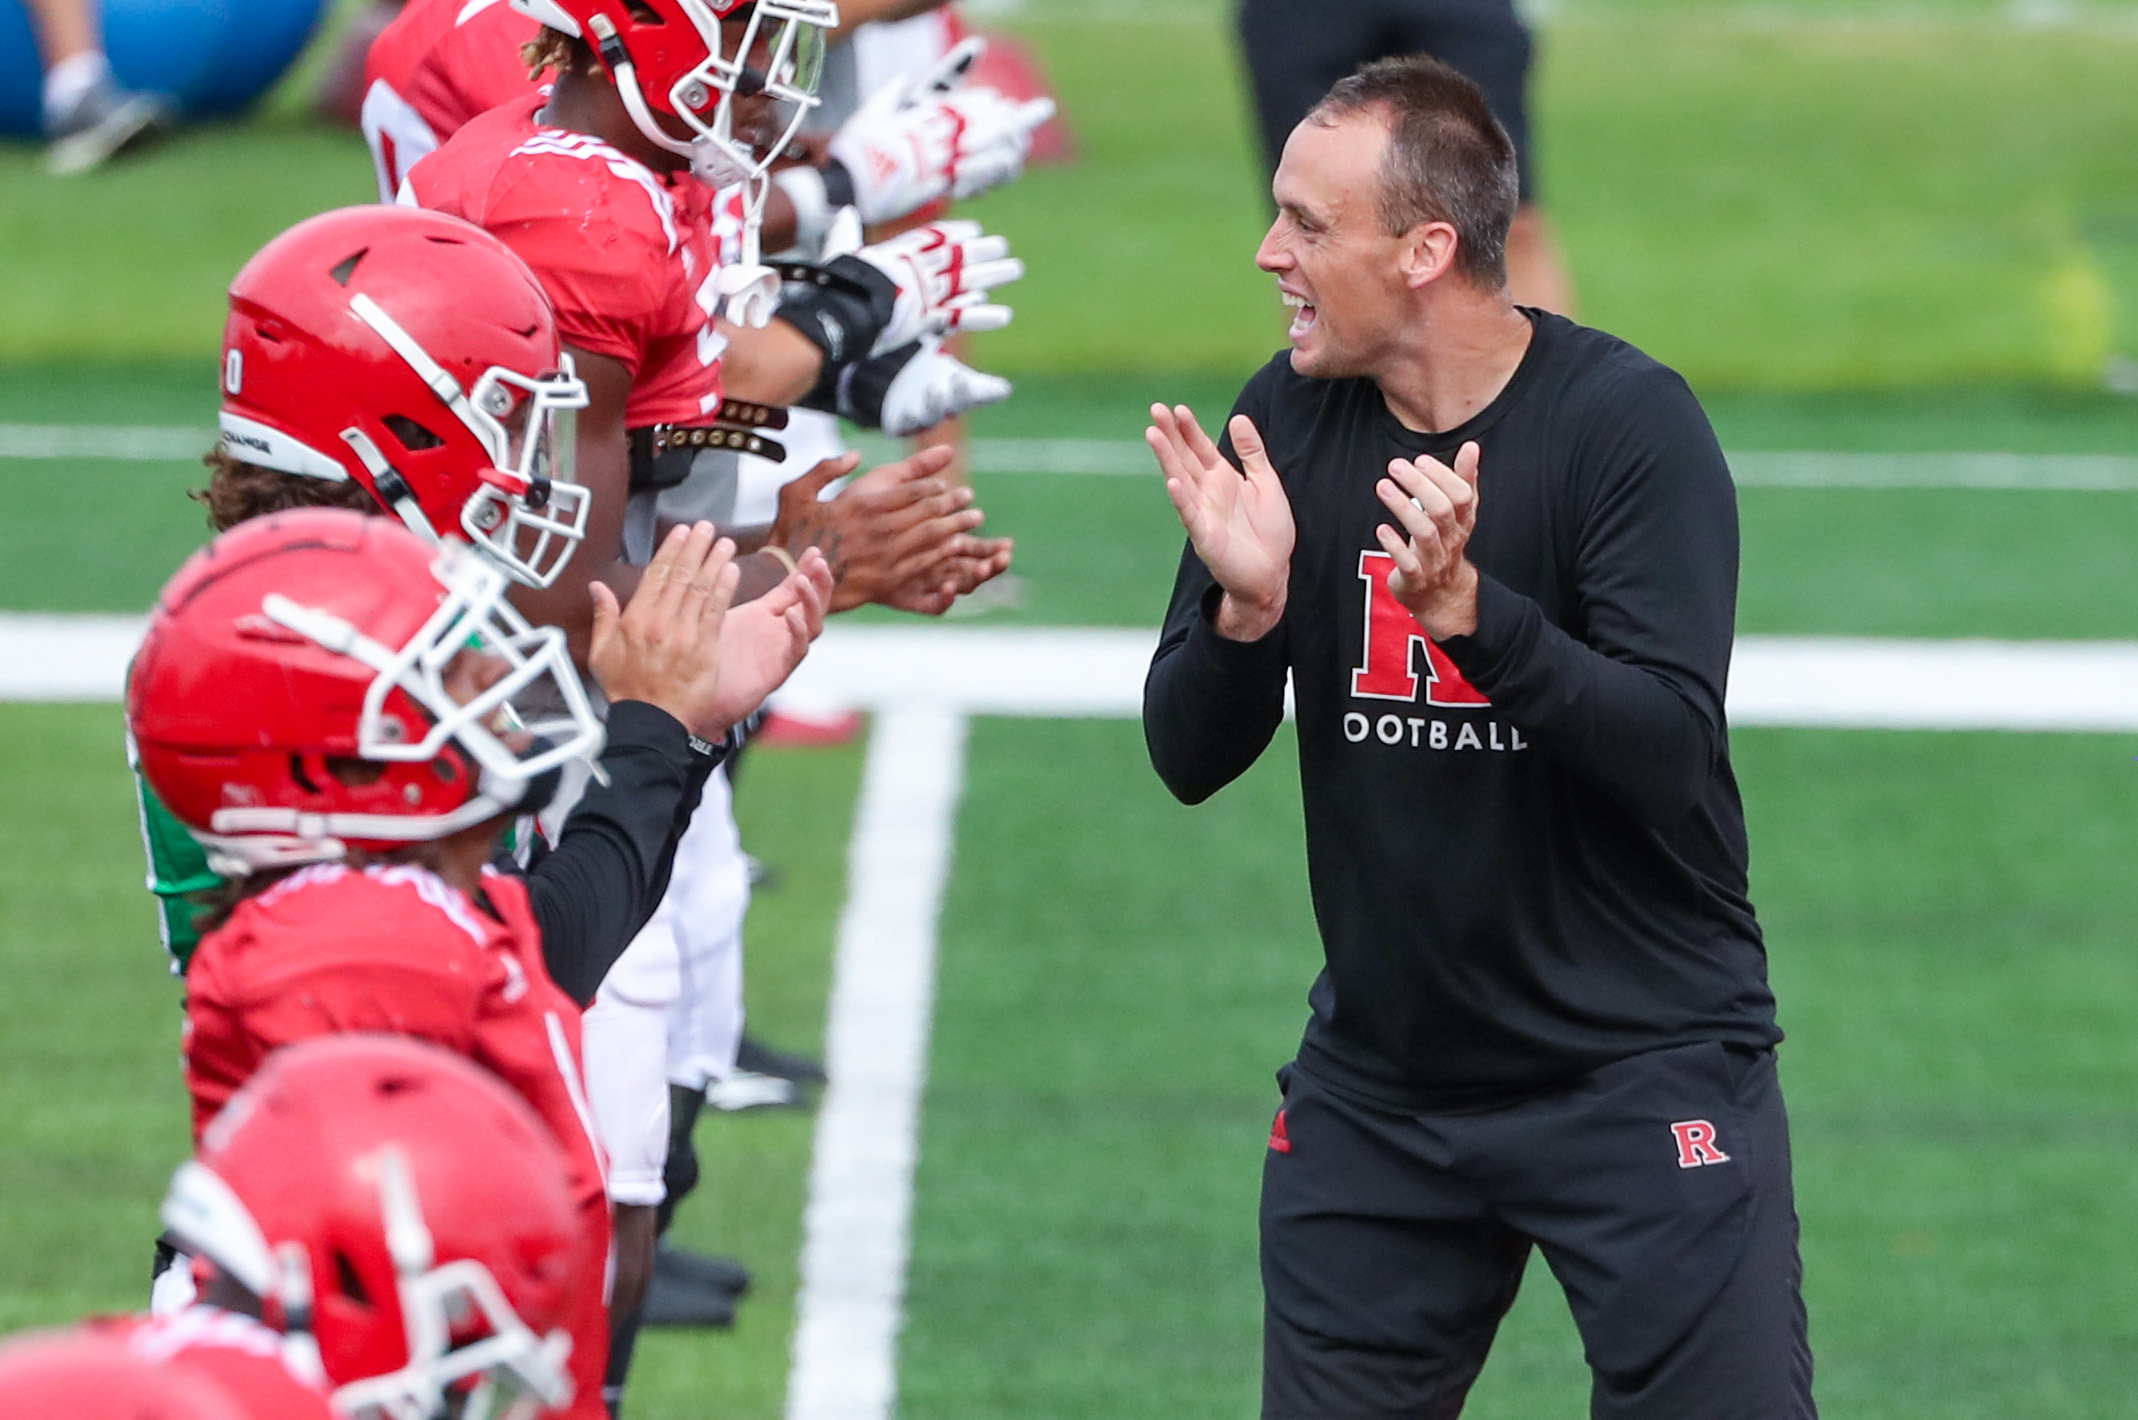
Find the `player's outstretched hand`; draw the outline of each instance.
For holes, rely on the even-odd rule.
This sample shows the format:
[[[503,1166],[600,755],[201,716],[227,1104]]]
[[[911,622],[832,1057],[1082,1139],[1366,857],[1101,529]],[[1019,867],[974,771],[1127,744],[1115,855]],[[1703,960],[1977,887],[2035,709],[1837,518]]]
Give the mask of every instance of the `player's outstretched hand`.
[[[949,447],[937,447],[869,471],[828,501],[819,497],[827,484],[857,467],[857,456],[828,460],[782,490],[772,540],[796,555],[811,545],[823,550],[835,582],[830,609],[837,612],[873,602],[889,602],[913,581],[948,558],[976,552],[970,535],[985,519],[973,505],[973,491],[944,477],[954,455]]]
[[[1014,387],[1004,378],[973,369],[942,349],[940,339],[932,338],[917,343],[910,358],[897,367],[884,392],[875,423],[883,432],[898,437],[910,437],[977,408],[1007,400]],[[862,375],[872,373],[871,366],[893,363],[896,353],[863,367]]]
[[[884,606],[921,615],[938,616],[945,614],[957,599],[1010,570],[1015,545],[1011,539],[981,539],[968,536],[957,539],[939,562],[927,568],[904,585],[879,600]]]
[[[1399,526],[1378,525],[1375,536],[1396,564],[1389,580],[1390,592],[1412,613],[1429,636],[1437,640],[1475,632],[1478,573],[1465,554],[1477,517],[1480,447],[1475,441],[1462,444],[1452,466],[1430,457],[1390,462],[1388,476],[1377,483],[1376,492]]]
[[[876,269],[897,288],[892,314],[869,351],[879,357],[919,340],[960,331],[981,332],[999,329],[1011,323],[1012,308],[994,301],[994,290],[1022,278],[1025,264],[1010,255],[1007,238],[985,233],[977,222],[950,219],[921,226],[856,251],[853,255]]]
[[[711,714],[723,687],[719,645],[738,578],[732,542],[718,536],[712,524],[703,522],[672,529],[646,568],[628,606],[620,607],[614,592],[602,582],[590,584],[595,608],[588,667],[610,701],[635,700],[653,704],[695,730]]]
[[[1297,535],[1289,502],[1257,429],[1247,416],[1235,416],[1227,428],[1243,466],[1235,468],[1202,431],[1189,407],[1153,405],[1146,438],[1164,474],[1167,491],[1199,557],[1225,591],[1217,622],[1219,632],[1233,640],[1257,640],[1277,625],[1287,603],[1290,560]]]
[[[1052,100],[1043,98],[1017,102],[991,89],[966,87],[965,78],[984,51],[984,42],[975,36],[955,47],[932,74],[917,82],[904,75],[873,92],[831,140],[829,156],[847,171],[861,217],[871,225],[897,220],[944,196],[969,198],[1020,175],[1037,129],[1056,111]]]
[[[718,694],[706,718],[693,727],[702,737],[714,740],[751,715],[794,673],[823,627],[832,591],[832,573],[821,552],[810,547],[798,559],[796,569],[769,594],[729,611],[719,637],[720,676]]]

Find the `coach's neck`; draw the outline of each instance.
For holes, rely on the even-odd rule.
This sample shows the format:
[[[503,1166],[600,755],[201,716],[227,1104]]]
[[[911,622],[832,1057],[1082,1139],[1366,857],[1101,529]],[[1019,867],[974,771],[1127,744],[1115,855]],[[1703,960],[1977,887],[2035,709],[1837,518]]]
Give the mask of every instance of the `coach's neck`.
[[[1421,272],[1409,291],[1416,318],[1404,324],[1405,335],[1373,375],[1391,413],[1405,428],[1422,433],[1440,433],[1457,428],[1485,408],[1508,386],[1527,352],[1534,330],[1531,320],[1513,305],[1503,284],[1487,289],[1458,271],[1445,268]]]

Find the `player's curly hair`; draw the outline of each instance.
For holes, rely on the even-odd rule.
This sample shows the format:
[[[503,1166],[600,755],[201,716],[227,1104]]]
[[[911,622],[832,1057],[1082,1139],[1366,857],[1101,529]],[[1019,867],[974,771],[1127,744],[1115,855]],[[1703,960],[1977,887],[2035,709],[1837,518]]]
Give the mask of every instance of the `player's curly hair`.
[[[381,511],[365,487],[354,481],[333,481],[284,473],[239,461],[219,446],[202,457],[210,475],[207,487],[191,490],[189,496],[207,508],[210,527],[218,533],[252,519],[297,508],[318,507],[344,508],[362,512]]]
[[[530,81],[539,80],[543,73],[550,70],[591,74],[598,73],[592,49],[583,38],[572,36],[545,25],[535,37],[523,44],[520,50],[520,60],[527,68]]]

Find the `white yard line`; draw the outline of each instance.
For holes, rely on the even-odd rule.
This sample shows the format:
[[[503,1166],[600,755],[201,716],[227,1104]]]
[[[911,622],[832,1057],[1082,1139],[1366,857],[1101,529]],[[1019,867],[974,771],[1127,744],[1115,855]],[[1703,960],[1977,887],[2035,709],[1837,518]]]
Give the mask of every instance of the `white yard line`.
[[[179,427],[0,424],[0,460],[84,459],[114,461],[196,461],[217,442],[213,430]]]
[[[1738,726],[2100,732],[2138,731],[2138,643],[1745,636],[1737,642],[1728,700],[1729,718]],[[1133,718],[1140,713],[1141,687],[1156,633],[1133,628],[836,627],[826,633],[782,696],[782,703],[801,709],[1060,718]],[[0,613],[0,700],[110,702],[121,695],[125,665],[143,625],[137,618]]]
[[[952,855],[956,810],[962,786],[966,720],[945,711],[905,710],[880,715],[872,728],[849,856],[849,890],[839,929],[827,1034],[828,1087],[818,1109],[804,1228],[800,1291],[785,1414],[789,1420],[889,1420],[897,1401],[896,1363],[908,1258],[914,1170],[934,992],[937,924]]]
[[[1984,489],[2101,491],[2138,491],[2138,457],[2111,455],[2026,454],[2003,452],[1899,453],[1876,454],[1816,451],[1745,451],[1728,456],[1737,482],[1742,487]],[[63,459],[112,462],[196,462],[215,440],[212,430],[177,427],[146,427],[0,424],[0,462]],[[974,471],[989,474],[1121,476],[1157,479],[1150,451],[1137,440],[978,438],[968,448]],[[893,450],[890,441],[865,439],[866,450],[881,457]]]

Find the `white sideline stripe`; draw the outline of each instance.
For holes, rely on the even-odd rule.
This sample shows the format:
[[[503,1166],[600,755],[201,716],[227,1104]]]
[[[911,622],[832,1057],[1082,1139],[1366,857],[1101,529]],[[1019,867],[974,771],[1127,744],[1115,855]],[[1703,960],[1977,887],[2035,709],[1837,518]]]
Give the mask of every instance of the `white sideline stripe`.
[[[849,889],[839,928],[827,1032],[827,1089],[818,1109],[805,1217],[800,1290],[785,1413],[787,1420],[890,1420],[897,1398],[897,1349],[907,1268],[913,1183],[934,991],[937,925],[953,849],[956,810],[962,786],[966,720],[945,711],[901,710],[876,717],[872,728],[849,856]]]
[[[1747,636],[1738,639],[1728,698],[1730,721],[1739,726],[2100,732],[2138,731],[2138,643]],[[1135,718],[1155,632],[1132,629],[1070,628],[981,629],[902,627],[832,627],[780,695],[781,704],[809,712],[851,708],[881,712],[1057,718]],[[139,618],[0,613],[0,701],[116,701],[143,624]]]
[[[1815,451],[1737,452],[1728,457],[1740,487],[1841,488],[1928,488],[2111,491],[2138,491],[2138,456],[1988,452],[1867,454]],[[213,430],[191,428],[0,424],[0,460],[91,459],[114,461],[195,462],[217,439]],[[979,438],[969,444],[970,464],[977,473],[1144,477],[1156,480],[1155,462],[1145,444],[1134,440]],[[869,452],[889,454],[890,441],[867,440]]]
[[[218,436],[213,429],[182,427],[0,424],[0,459],[99,459],[117,461],[196,461],[216,444]]]

